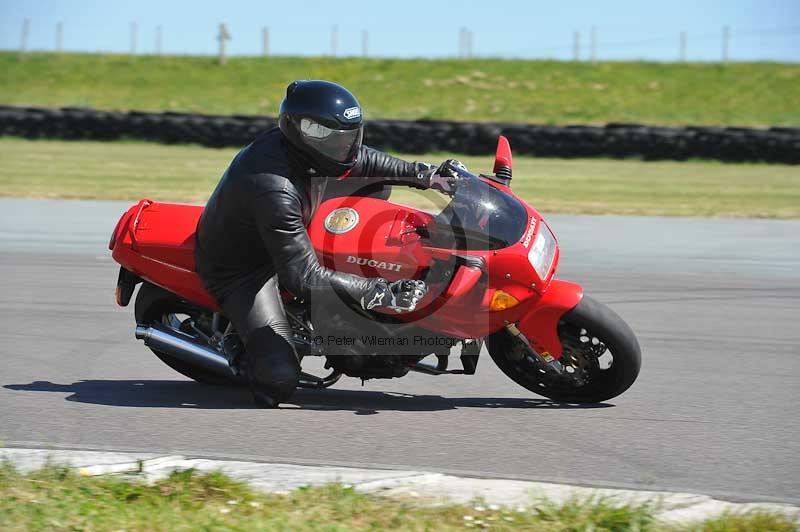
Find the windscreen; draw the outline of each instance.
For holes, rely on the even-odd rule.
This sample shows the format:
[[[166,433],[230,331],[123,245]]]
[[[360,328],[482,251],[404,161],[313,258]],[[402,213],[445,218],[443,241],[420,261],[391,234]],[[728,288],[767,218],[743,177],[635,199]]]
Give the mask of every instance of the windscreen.
[[[522,204],[514,197],[494,187],[473,174],[464,174],[459,180],[458,186],[451,202],[435,218],[435,223],[429,227],[431,246],[462,250],[488,250],[505,248],[519,241],[528,223],[528,213]]]

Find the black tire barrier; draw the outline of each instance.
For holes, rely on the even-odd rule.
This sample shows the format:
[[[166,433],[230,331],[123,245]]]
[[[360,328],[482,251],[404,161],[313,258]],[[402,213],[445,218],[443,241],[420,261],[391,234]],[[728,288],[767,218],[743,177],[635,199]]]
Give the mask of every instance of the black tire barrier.
[[[640,158],[646,160],[684,160],[695,158],[735,162],[756,161],[773,163],[800,164],[800,128],[774,127],[767,129],[732,127],[658,127],[632,123],[610,123],[604,126],[556,126],[421,120],[417,121],[370,120],[365,131],[365,142],[376,148],[414,154],[438,152],[484,155],[493,154],[498,134],[506,135],[515,154],[565,158],[590,157]],[[276,126],[276,118],[244,115],[224,116],[167,112],[161,113],[104,111],[80,108],[47,108],[0,106],[0,135],[77,140],[102,140],[137,139],[172,144],[198,144],[211,147],[234,147],[246,145],[261,131]]]

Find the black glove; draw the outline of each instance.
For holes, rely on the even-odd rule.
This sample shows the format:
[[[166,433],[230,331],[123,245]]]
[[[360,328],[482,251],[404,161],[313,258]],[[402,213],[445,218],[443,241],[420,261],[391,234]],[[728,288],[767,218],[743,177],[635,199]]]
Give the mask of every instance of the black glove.
[[[458,185],[458,181],[460,177],[459,171],[467,171],[466,167],[459,161],[454,159],[448,159],[441,164],[433,173],[430,177],[430,187],[440,192],[449,196],[454,195]]]
[[[364,310],[374,310],[380,308],[388,308],[394,310],[398,313],[414,311],[418,303],[428,291],[425,281],[413,280],[401,280],[389,283],[386,279],[377,278],[371,289],[362,296],[360,303]]]

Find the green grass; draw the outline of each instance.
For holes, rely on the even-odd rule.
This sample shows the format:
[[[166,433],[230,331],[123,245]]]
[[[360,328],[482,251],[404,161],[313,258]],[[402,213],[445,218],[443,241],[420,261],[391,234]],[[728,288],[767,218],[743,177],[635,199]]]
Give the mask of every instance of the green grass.
[[[0,104],[54,106],[85,106],[103,109],[169,110],[227,114],[275,114],[288,82],[297,79],[320,78],[341,82],[359,96],[367,118],[440,119],[550,123],[603,123],[611,121],[631,121],[656,124],[800,125],[800,64],[734,63],[726,65],[709,63],[579,62],[477,59],[465,60],[421,60],[301,57],[231,58],[224,68],[209,57],[31,53],[24,55],[3,51],[0,55]]]
[[[513,189],[544,213],[624,214],[800,218],[800,167],[762,164],[726,164],[714,162],[644,162],[633,160],[579,159],[571,160],[518,157],[515,162]],[[234,149],[211,149],[194,146],[172,146],[134,142],[78,142],[0,138],[0,196],[138,200],[143,197],[159,200],[204,202],[235,153]],[[491,171],[491,157],[460,157],[472,171]],[[395,199],[416,203],[420,202],[420,194],[398,188]],[[436,162],[445,158],[444,153],[425,156],[405,156]]]
[[[613,506],[602,500],[582,501],[574,500],[562,505],[533,500],[530,506],[513,510],[451,505],[431,507],[409,500],[391,499],[362,494],[341,485],[298,489],[284,496],[260,493],[219,473],[199,474],[192,471],[177,472],[153,485],[116,477],[81,477],[68,469],[51,465],[33,473],[21,474],[6,463],[0,465],[0,529],[5,531],[30,530],[142,530],[150,531],[197,530],[282,530],[287,531],[318,530],[456,530],[488,528],[495,530],[596,531],[658,531],[679,530],[656,522],[649,506]],[[738,516],[726,516],[684,528],[712,532],[751,530],[787,532],[795,529],[790,521],[774,515],[752,513]]]

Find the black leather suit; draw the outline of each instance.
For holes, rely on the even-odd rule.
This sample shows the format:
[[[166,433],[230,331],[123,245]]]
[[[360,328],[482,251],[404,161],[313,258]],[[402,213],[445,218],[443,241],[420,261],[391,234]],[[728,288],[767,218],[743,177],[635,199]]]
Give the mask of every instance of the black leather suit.
[[[259,388],[278,402],[285,400],[297,386],[300,370],[279,292],[279,286],[304,299],[333,292],[356,301],[371,288],[373,281],[358,276],[333,271],[319,264],[305,228],[321,201],[329,178],[315,176],[300,154],[287,143],[276,127],[263,133],[237,154],[209,199],[198,224],[195,257],[197,271],[209,291],[217,300],[245,343],[248,371],[257,401]],[[351,192],[366,186],[366,191],[381,194],[383,185],[398,184],[427,189],[427,178],[419,177],[429,167],[421,163],[409,163],[362,145],[356,164],[345,181],[336,183],[337,193]]]

